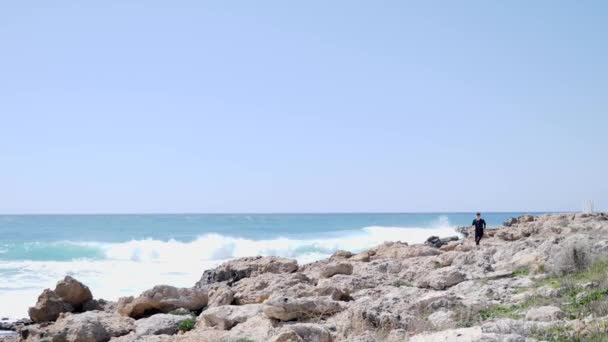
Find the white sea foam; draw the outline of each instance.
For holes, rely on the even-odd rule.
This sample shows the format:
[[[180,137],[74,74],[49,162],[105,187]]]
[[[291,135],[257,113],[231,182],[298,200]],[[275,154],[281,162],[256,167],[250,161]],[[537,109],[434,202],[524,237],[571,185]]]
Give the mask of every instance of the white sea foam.
[[[97,260],[86,259],[67,261],[0,261],[0,316],[19,318],[27,316],[27,307],[33,305],[37,296],[44,288],[53,287],[56,281],[66,275],[72,275],[89,286],[96,298],[104,298],[114,300],[122,296],[135,295],[157,284],[168,284],[180,287],[190,287],[199,279],[202,272],[232,258],[257,255],[271,255],[295,258],[300,263],[307,263],[327,257],[339,249],[357,252],[374,246],[386,241],[404,241],[410,243],[420,243],[431,235],[447,236],[456,233],[446,220],[440,221],[432,228],[413,228],[372,226],[356,231],[348,231],[322,238],[281,238],[258,240],[230,237],[217,234],[206,234],[190,242],[182,242],[173,240],[165,241],[150,239],[129,241],[118,243],[75,243],[101,249],[105,259]]]

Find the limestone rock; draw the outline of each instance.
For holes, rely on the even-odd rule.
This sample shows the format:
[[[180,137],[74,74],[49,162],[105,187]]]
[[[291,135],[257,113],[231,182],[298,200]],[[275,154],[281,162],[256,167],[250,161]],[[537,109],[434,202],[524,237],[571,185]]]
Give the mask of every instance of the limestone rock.
[[[297,323],[295,324],[285,325],[279,332],[277,336],[271,341],[275,342],[332,342],[332,338],[331,334],[327,328],[321,325],[308,323]]]
[[[157,314],[156,314],[146,318],[140,319],[135,322],[136,327],[135,334],[139,336],[152,335],[172,335],[178,332],[177,328],[180,322],[192,318],[190,315]]]
[[[351,263],[341,262],[339,263],[330,263],[321,268],[319,275],[323,278],[329,278],[337,274],[351,275],[353,271],[353,267]]]
[[[73,306],[65,302],[53,291],[49,289],[45,289],[39,297],[35,306],[29,308],[28,313],[31,320],[37,323],[42,322],[55,321],[61,313],[70,312],[74,310]]]
[[[351,257],[350,260],[354,261],[363,262],[369,262],[372,255],[373,254],[368,251],[364,251],[364,252],[359,253]]]
[[[559,308],[554,306],[541,306],[543,307],[538,307],[530,309],[526,314],[526,319],[532,321],[538,321],[549,322],[561,319],[565,316],[563,311]]]
[[[266,303],[263,309],[264,313],[267,317],[284,321],[288,321],[301,318],[318,318],[327,317],[343,310],[344,306],[339,302],[323,297],[310,297],[300,298],[278,297],[271,297]]]
[[[96,342],[109,341],[112,337],[116,337],[126,335],[135,329],[135,321],[130,318],[104,312],[93,311],[78,314],[68,313],[63,313],[54,324],[47,326],[31,326],[24,329],[21,333],[24,340],[29,342],[42,341]]]
[[[167,313],[173,310],[181,308],[192,311],[196,311],[201,309],[207,304],[208,300],[207,291],[195,288],[180,288],[164,285],[160,285],[144,292],[138,298],[124,298],[119,301],[117,311],[123,315],[135,318],[139,318],[151,313]]]
[[[268,299],[271,295],[278,295],[299,297],[312,295],[314,288],[313,282],[307,275],[299,273],[269,274],[262,274],[256,277],[243,279],[239,281],[232,286],[232,290],[235,292],[234,297],[234,303],[239,305],[261,303]]]
[[[58,282],[55,289],[55,293],[64,301],[70,304],[75,308],[80,308],[87,302],[93,299],[92,294],[88,287],[77,280],[67,275],[64,279]]]
[[[525,336],[529,335],[533,332],[540,333],[549,329],[560,322],[538,322],[508,319],[499,319],[485,323],[481,326],[482,331],[486,333],[507,334],[516,334]]]
[[[265,273],[290,273],[294,272],[299,268],[296,260],[271,256],[265,257],[258,256],[256,257],[249,257],[234,259],[223,264],[214,269],[206,270],[196,286],[199,287],[219,282],[226,282],[230,285],[235,282],[242,279],[259,275]]]
[[[339,260],[348,259],[352,257],[353,255],[353,253],[349,251],[341,250],[337,250],[330,258],[330,260]]]
[[[434,327],[438,329],[442,329],[448,327],[454,323],[452,319],[453,312],[449,311],[439,310],[440,311],[433,312],[427,319]]]
[[[444,238],[441,238],[437,236],[431,236],[426,240],[425,244],[428,245],[432,247],[439,248],[453,241],[458,241],[460,237],[456,236],[452,236]]]
[[[466,276],[461,272],[455,269],[451,268],[442,268],[434,270],[427,275],[423,277],[415,282],[415,286],[422,288],[431,288],[437,290],[443,290],[464,281]]]
[[[208,295],[209,299],[208,306],[212,307],[232,304],[234,297],[234,293],[233,289],[228,286],[222,284],[218,286],[211,286],[208,291]]]
[[[237,324],[245,322],[250,318],[262,313],[263,304],[250,304],[246,305],[228,305],[213,307],[206,310],[201,313],[198,320],[201,324],[207,327],[215,327],[221,330],[229,330]]]

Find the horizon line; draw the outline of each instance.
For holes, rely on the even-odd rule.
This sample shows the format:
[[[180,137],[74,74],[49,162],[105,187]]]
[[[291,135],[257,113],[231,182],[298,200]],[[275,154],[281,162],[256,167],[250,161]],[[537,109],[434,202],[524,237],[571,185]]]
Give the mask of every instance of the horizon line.
[[[80,213],[60,212],[51,212],[29,213],[25,212],[19,213],[0,213],[0,216],[74,216],[113,215],[117,216],[122,215],[333,215],[342,214],[347,215],[366,214],[370,215],[377,214],[473,214],[477,212],[498,214],[522,213],[533,214],[556,213],[577,213],[583,211],[559,210],[543,210],[525,211],[521,210],[507,211],[500,210],[495,212],[491,210],[487,211],[471,210],[473,211],[405,211],[401,212],[397,211],[321,211],[317,212],[313,211],[303,211],[299,212],[295,211],[275,212],[187,212],[84,212]],[[595,212],[604,212],[600,210]]]

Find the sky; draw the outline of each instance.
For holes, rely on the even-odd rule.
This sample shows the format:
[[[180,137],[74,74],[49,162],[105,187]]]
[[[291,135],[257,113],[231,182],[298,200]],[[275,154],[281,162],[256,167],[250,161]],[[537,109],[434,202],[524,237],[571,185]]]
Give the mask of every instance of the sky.
[[[596,209],[608,210],[608,2],[598,1],[259,1],[5,1],[0,3],[0,213],[330,212],[543,211],[579,211],[585,200],[594,200]]]

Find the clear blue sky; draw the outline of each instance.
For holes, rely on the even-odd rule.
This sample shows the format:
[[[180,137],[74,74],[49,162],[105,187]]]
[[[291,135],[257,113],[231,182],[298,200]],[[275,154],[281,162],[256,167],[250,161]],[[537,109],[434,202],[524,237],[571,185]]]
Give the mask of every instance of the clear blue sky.
[[[608,209],[608,2],[599,1],[346,1],[3,1],[0,10],[0,213],[81,212],[222,212],[580,210],[585,199],[594,199],[598,209]]]

